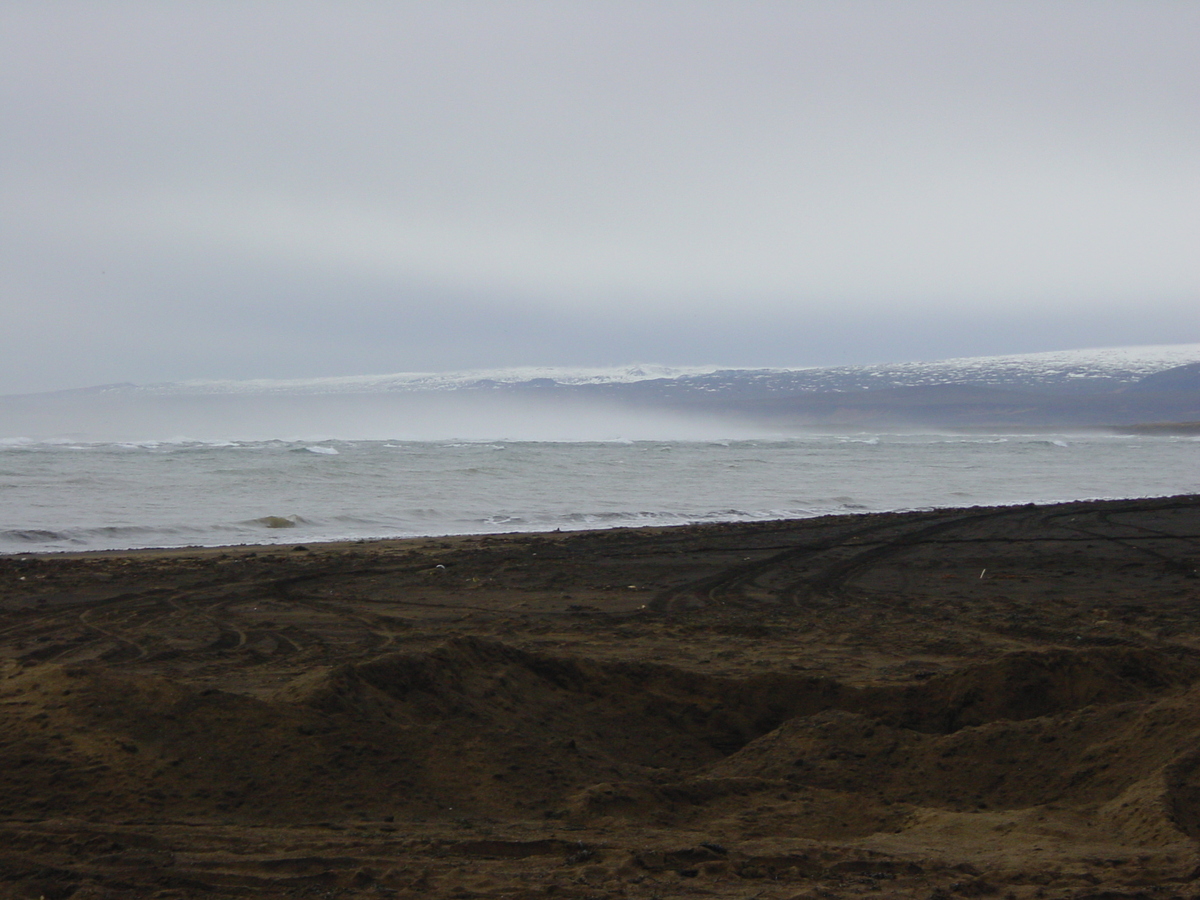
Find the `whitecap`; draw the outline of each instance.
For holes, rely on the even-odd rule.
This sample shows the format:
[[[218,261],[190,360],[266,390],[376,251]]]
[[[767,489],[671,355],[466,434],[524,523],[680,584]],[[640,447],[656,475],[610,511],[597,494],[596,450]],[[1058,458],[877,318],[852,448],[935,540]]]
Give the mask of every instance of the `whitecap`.
[[[272,529],[287,528],[292,528],[304,523],[307,521],[297,515],[283,516],[271,515],[268,515],[247,521],[241,524],[270,528]]]

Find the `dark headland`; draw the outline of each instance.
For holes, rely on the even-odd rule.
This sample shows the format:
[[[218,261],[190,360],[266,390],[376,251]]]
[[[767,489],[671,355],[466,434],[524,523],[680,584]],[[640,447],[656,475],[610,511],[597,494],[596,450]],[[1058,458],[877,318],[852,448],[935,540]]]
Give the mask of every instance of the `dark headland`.
[[[1191,897],[1200,894],[1200,497],[865,515],[750,524],[326,545],[0,557],[0,897],[832,898],[857,896],[1062,898]]]

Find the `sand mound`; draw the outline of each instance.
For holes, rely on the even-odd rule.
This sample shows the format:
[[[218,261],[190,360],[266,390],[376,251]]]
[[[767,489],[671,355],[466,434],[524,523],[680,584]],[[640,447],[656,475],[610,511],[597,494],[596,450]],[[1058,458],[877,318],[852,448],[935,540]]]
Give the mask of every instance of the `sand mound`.
[[[754,793],[772,793],[807,805],[806,832],[866,834],[897,828],[917,807],[952,811],[1011,810],[1052,802],[1076,807],[1112,805],[1112,820],[1125,838],[1158,843],[1200,833],[1200,755],[1191,751],[1200,735],[1200,665],[1190,653],[1122,649],[1015,654],[906,688],[850,688],[829,680],[773,675],[744,679],[717,678],[666,666],[553,657],[466,637],[431,652],[391,655],[306,676],[270,701],[194,688],[151,676],[91,668],[32,667],[2,682],[6,734],[19,737],[0,750],[0,773],[11,816],[79,809],[181,817],[319,821],[330,816],[513,814],[707,821]]]
[[[1062,649],[1017,653],[942,676],[898,693],[891,690],[865,693],[862,709],[885,721],[920,731],[942,733],[998,720],[1024,720],[1099,705],[1152,698],[1200,680],[1200,654],[1182,649],[1094,648],[1076,651]]]
[[[726,708],[730,686],[724,680],[660,665],[602,663],[582,658],[562,658],[528,652],[500,643],[462,637],[431,653],[399,654],[340,668],[286,690],[280,697],[331,713],[396,721],[411,727],[439,727],[449,722],[470,723],[473,728],[501,729],[511,733],[572,739],[645,766],[675,766],[704,763],[740,746],[763,731]]]
[[[730,684],[667,667],[606,665],[580,659],[555,659],[488,642],[463,638],[431,653],[392,656],[309,675],[270,701],[189,686],[132,671],[46,665],[27,668],[1,682],[3,727],[10,738],[0,752],[0,775],[11,815],[43,815],[85,808],[110,814],[319,821],[335,813],[381,818],[393,814],[448,815],[503,810],[552,810],[575,789],[612,778],[648,778],[658,771],[687,770],[714,761],[763,732],[729,703]]]
[[[66,668],[48,665],[33,667],[0,682],[4,731],[9,741],[0,751],[0,789],[9,808],[0,812],[19,817],[86,813],[132,819],[166,813],[176,817],[215,815],[245,805],[250,798],[261,808],[286,793],[285,778],[300,774],[313,755],[295,740],[303,720],[285,709],[253,699],[210,689],[199,690],[144,674],[118,673],[97,668]]]

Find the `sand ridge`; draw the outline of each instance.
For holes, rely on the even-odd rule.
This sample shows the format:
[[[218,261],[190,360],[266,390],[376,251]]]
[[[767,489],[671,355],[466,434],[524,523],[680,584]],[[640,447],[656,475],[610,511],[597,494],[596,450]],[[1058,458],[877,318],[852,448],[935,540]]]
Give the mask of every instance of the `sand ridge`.
[[[321,545],[0,557],[0,897],[839,897],[867,893],[901,897],[1190,897],[1200,895],[1200,498],[1176,498],[864,515],[766,523]]]

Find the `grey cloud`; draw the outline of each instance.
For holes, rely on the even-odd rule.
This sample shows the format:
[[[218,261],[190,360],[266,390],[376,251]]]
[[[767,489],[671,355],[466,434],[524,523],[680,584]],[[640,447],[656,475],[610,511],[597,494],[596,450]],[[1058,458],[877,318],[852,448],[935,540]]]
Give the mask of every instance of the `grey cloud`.
[[[10,2],[0,9],[0,103],[9,132],[0,147],[0,263],[5,273],[0,298],[0,391],[110,380],[366,372],[408,358],[427,368],[534,363],[725,361],[769,365],[1027,350],[1082,344],[1195,340],[1199,322],[1200,118],[1193,77],[1200,68],[1200,10],[1187,2],[664,3],[255,4]]]

